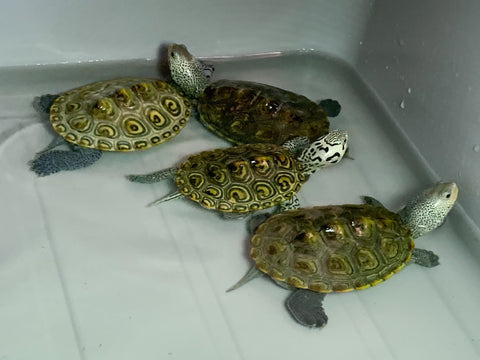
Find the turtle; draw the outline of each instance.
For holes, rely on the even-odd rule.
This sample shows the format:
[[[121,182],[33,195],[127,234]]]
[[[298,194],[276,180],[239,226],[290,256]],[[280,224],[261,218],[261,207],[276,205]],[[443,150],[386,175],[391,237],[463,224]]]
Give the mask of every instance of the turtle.
[[[293,138],[282,146],[274,144],[247,144],[200,152],[189,157],[178,168],[170,168],[144,175],[128,175],[127,179],[134,182],[152,183],[169,178],[174,178],[178,191],[164,197],[150,204],[154,205],[173,199],[186,197],[209,209],[217,210],[224,214],[245,214],[279,205],[282,210],[299,207],[299,203],[295,195],[307,179],[308,175],[319,169],[338,163],[346,152],[348,143],[348,133],[342,130],[334,130],[311,143],[304,137]]]
[[[58,135],[47,148],[39,152],[29,164],[31,169],[40,176],[45,176],[64,170],[73,170],[91,165],[100,158],[103,151],[118,151],[122,152],[142,150],[158,145],[176,136],[185,126],[191,114],[191,102],[182,91],[164,81],[152,78],[126,77],[94,82],[65,92],[58,95],[44,95],[36,99],[34,105],[41,111],[48,113],[52,127]],[[66,141],[70,146],[72,151],[60,150],[52,150]]]
[[[339,114],[341,107],[337,101],[330,99],[323,100],[318,104],[299,94],[273,86],[250,81],[222,79],[209,84],[204,69],[203,63],[190,54],[184,45],[172,43],[168,47],[168,63],[172,79],[187,95],[195,101],[199,120],[208,129],[222,138],[235,145],[254,143],[270,143],[281,145],[287,141],[300,136],[307,136],[311,142],[329,132],[330,123],[327,115],[333,117]]]
[[[250,280],[267,273],[276,283],[288,289],[293,290],[286,303],[288,309],[298,323],[308,327],[323,327],[327,322],[328,318],[322,306],[322,302],[326,293],[366,289],[383,282],[401,270],[406,264],[414,263],[427,267],[437,266],[440,262],[438,256],[432,252],[424,249],[415,248],[414,240],[441,225],[457,199],[458,189],[454,182],[437,184],[423,191],[413,198],[397,213],[388,210],[378,200],[364,195],[364,203],[359,205],[341,205],[319,206],[296,209],[273,215],[256,227],[250,241],[250,255],[255,263],[244,277],[227,291],[231,291],[243,285]]]

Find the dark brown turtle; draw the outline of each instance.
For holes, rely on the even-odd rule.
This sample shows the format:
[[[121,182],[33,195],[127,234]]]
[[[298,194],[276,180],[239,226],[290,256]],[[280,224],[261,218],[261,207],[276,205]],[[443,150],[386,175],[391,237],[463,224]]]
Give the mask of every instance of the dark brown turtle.
[[[325,100],[318,104],[299,94],[276,87],[249,81],[231,80],[220,80],[207,85],[207,79],[204,73],[204,65],[189,52],[184,45],[170,44],[168,55],[170,71],[174,82],[188,95],[197,99],[197,108],[200,120],[206,127],[219,136],[234,144],[261,143],[270,143],[280,145],[293,138],[300,136],[308,137],[312,141],[329,132],[330,123],[327,116],[337,116],[340,110],[338,102],[331,100]]]

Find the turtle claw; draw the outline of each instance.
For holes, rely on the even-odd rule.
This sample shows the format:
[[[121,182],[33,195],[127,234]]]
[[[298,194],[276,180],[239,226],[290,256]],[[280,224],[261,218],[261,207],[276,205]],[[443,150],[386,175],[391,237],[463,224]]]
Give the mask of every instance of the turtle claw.
[[[286,307],[297,322],[304,326],[312,328],[321,328],[327,324],[328,318],[324,311],[322,304],[325,294],[302,289],[297,289],[289,296],[286,302]]]

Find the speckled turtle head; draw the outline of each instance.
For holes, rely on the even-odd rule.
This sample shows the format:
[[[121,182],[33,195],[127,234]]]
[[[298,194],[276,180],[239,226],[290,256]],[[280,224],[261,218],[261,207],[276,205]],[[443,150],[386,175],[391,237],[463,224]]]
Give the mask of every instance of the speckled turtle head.
[[[336,164],[342,159],[346,152],[348,147],[348,133],[343,130],[334,130],[329,133],[319,138],[313,142],[299,155],[298,159],[304,166],[304,174],[312,174],[318,169]]]
[[[399,213],[403,221],[410,227],[413,237],[417,238],[433,230],[442,224],[445,218],[455,203],[458,195],[458,186],[453,182],[448,183],[439,183],[425,190],[409,201]]]
[[[200,93],[202,93],[207,84],[207,78],[204,72],[204,65],[190,53],[184,45],[172,43],[168,47],[168,62],[171,75],[175,83],[190,97],[197,98]]]

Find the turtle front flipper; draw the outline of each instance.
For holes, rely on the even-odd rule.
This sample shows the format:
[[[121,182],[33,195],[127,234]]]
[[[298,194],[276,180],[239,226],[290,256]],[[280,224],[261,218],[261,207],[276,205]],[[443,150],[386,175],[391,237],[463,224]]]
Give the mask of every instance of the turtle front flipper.
[[[58,97],[59,95],[46,94],[38,97],[35,97],[33,101],[33,106],[38,112],[49,114],[51,106]]]
[[[428,250],[416,248],[414,248],[410,259],[410,263],[414,263],[421,266],[431,268],[429,267],[434,267],[439,265],[439,256],[437,255],[433,252]]]
[[[126,177],[129,181],[134,182],[149,184],[155,183],[165,179],[169,179],[174,178],[178,170],[177,168],[167,168],[169,169],[165,169],[147,174],[141,175],[127,175]]]
[[[325,99],[320,101],[319,100],[319,105],[323,108],[328,117],[334,117],[338,116],[341,110],[341,106],[338,101],[331,99]]]
[[[47,176],[62,171],[68,171],[77,169],[87,167],[99,160],[102,154],[101,150],[80,147],[78,146],[72,146],[72,151],[64,150],[52,150],[38,154],[33,160],[29,162],[30,169],[35,172],[39,176]]]
[[[325,294],[302,289],[297,289],[290,295],[286,301],[286,306],[293,317],[298,323],[304,326],[314,328],[320,328],[326,325],[328,321],[328,318],[323,308],[323,302]]]

